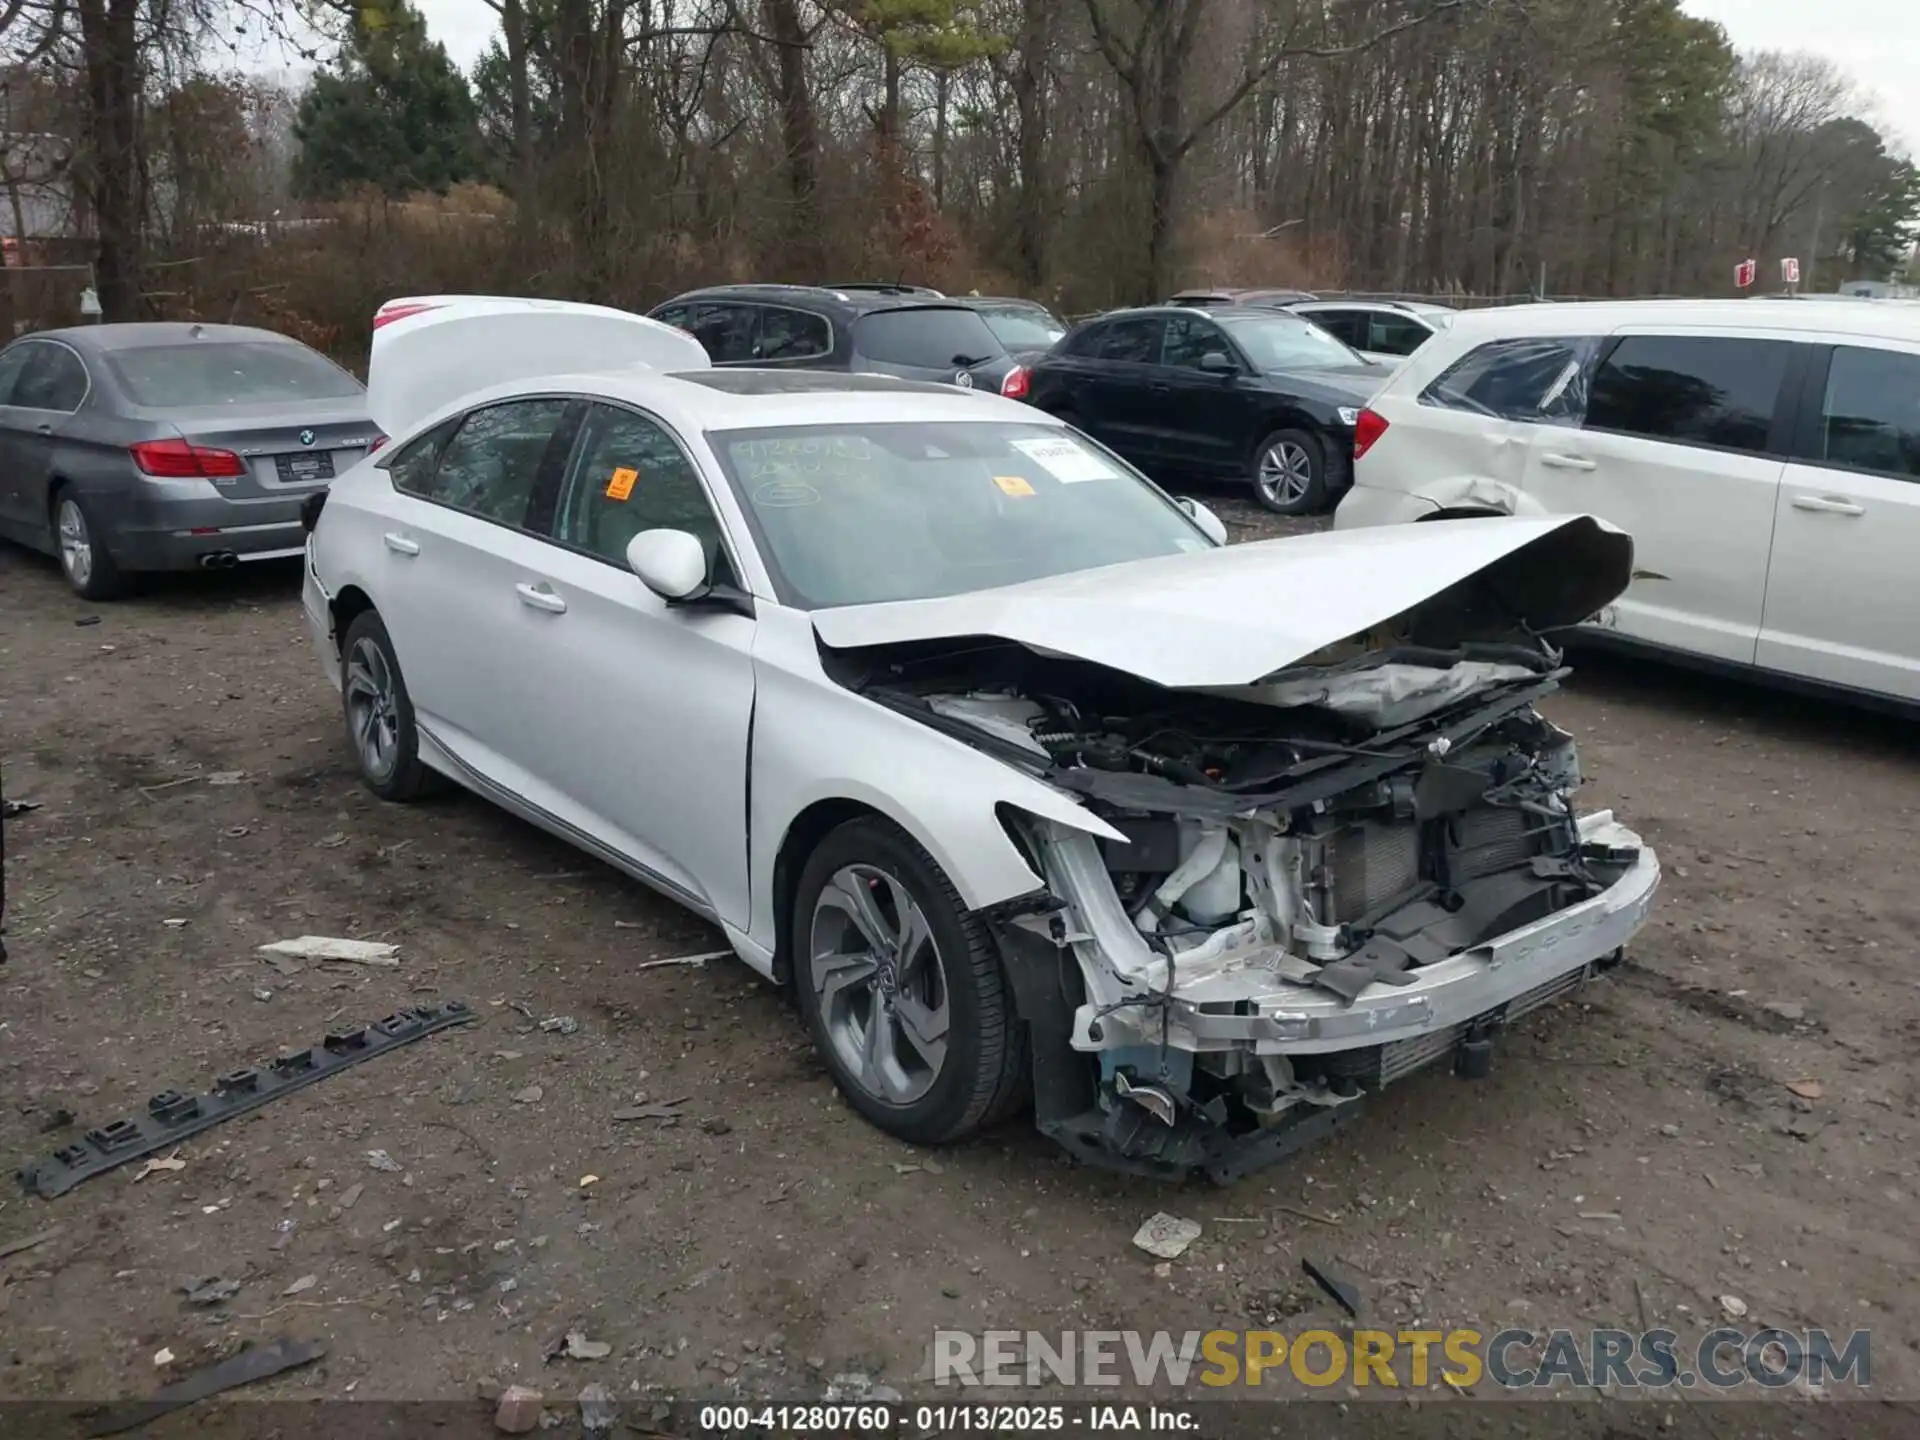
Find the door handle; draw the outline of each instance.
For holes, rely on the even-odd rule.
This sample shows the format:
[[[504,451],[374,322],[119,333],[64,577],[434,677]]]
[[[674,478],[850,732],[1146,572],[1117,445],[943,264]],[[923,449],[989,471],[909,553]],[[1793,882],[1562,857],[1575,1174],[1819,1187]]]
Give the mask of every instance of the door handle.
[[[1805,511],[1836,514],[1852,517],[1862,516],[1865,512],[1863,506],[1835,497],[1822,497],[1801,495],[1793,497],[1792,504],[1794,508]]]
[[[516,583],[515,591],[521,602],[529,607],[552,613],[564,613],[567,609],[566,600],[544,584],[537,585],[529,582]]]
[[[1583,457],[1548,452],[1541,455],[1541,463],[1544,467],[1589,472],[1596,470],[1597,466],[1593,460]]]
[[[387,548],[401,555],[414,556],[420,553],[419,543],[397,532],[386,532],[382,538]]]
[[[48,422],[41,422],[35,426],[36,433],[45,436],[51,436],[54,431],[54,427],[52,423]]]
[[[1150,393],[1163,395],[1170,393],[1171,387],[1169,382],[1161,381],[1151,382],[1150,389]]]

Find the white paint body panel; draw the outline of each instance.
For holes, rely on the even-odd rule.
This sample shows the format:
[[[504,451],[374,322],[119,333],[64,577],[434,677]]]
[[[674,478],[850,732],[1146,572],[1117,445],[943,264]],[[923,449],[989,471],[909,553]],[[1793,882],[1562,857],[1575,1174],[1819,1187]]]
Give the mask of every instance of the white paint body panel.
[[[1911,620],[1920,604],[1920,482],[1549,424],[1525,424],[1422,404],[1418,396],[1465,353],[1494,340],[1540,336],[1693,335],[1888,349],[1920,354],[1920,310],[1899,305],[1814,301],[1763,307],[1732,301],[1638,302],[1520,306],[1468,312],[1417,352],[1371,403],[1389,427],[1356,466],[1355,483],[1335,513],[1339,533],[1422,521],[1442,511],[1482,511],[1505,515],[1592,514],[1635,537],[1635,582],[1605,617],[1605,627],[1625,637],[1701,656],[1906,700],[1920,700],[1920,629]]]

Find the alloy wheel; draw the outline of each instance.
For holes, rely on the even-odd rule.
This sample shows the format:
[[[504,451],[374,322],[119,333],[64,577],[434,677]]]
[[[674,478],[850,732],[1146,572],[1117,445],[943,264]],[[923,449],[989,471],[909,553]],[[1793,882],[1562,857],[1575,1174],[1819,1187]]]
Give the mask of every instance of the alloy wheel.
[[[1258,472],[1258,482],[1262,495],[1271,503],[1281,505],[1298,504],[1307,496],[1313,480],[1312,459],[1301,445],[1291,440],[1283,440],[1268,448],[1261,456]]]
[[[384,780],[392,773],[397,762],[399,743],[397,708],[393,670],[382,648],[368,637],[356,641],[348,657],[345,674],[345,701],[349,728],[363,769],[373,779]]]
[[[83,589],[91,582],[94,566],[92,543],[84,514],[72,498],[63,498],[57,510],[58,541],[61,563],[71,582],[77,589]]]
[[[875,866],[854,863],[836,871],[815,902],[809,933],[810,976],[829,1043],[852,1081],[873,1098],[889,1105],[907,1106],[925,1096],[937,1080],[946,1060],[949,1014],[945,972],[926,912],[903,883]]]

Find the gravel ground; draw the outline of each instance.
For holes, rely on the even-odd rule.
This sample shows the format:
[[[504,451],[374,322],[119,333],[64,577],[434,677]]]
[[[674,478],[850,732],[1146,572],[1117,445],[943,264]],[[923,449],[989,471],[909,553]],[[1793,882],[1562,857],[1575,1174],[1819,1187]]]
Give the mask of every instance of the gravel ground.
[[[266,1395],[468,1399],[487,1384],[530,1383],[565,1404],[590,1380],[617,1393],[814,1394],[844,1371],[913,1393],[932,1329],[1307,1326],[1341,1318],[1300,1276],[1308,1256],[1353,1278],[1369,1325],[1665,1325],[1696,1335],[1735,1297],[1755,1324],[1873,1329],[1875,1392],[1920,1398],[1917,1114],[1914,824],[1920,786],[1909,726],[1648,666],[1590,664],[1549,710],[1582,741],[1590,806],[1613,806],[1661,849],[1669,874],[1654,920],[1624,968],[1510,1034],[1484,1084],[1431,1074],[1387,1093],[1355,1128],[1291,1163],[1228,1188],[1158,1188],[1075,1167],[1020,1124],[934,1157],[874,1132],[840,1103],[787,1003],[736,963],[638,969],[638,962],[718,949],[710,929],[607,869],[469,796],[390,808],[361,790],[299,620],[296,570],[179,577],[109,608],[71,598],[51,562],[0,547],[0,751],[8,795],[43,807],[8,824],[11,965],[0,973],[0,1149],[21,1163],[83,1127],[141,1110],[146,1098],[427,998],[465,998],[483,1021],[377,1060],[184,1145],[178,1171],[105,1175],[55,1202],[0,1194],[0,1245],[57,1224],[59,1235],[0,1262],[0,1397],[142,1395],[168,1375],[279,1334],[325,1340],[326,1360],[259,1388]],[[382,938],[402,947],[397,969],[326,964],[278,974],[254,947],[302,933]],[[1696,1421],[1705,1440],[1752,1432],[1669,1398],[1579,1432],[1620,1435]],[[1162,1274],[1128,1240],[1161,1208],[1201,1221],[1203,1236]],[[542,1361],[550,1342],[572,1328],[611,1348],[603,1359]],[[1787,1401],[1806,1425],[1864,1435],[1858,1411]],[[1208,495],[1242,540],[1276,528],[1244,501]],[[198,1309],[180,1287],[211,1276],[241,1283],[229,1301]],[[1437,1385],[1417,1399],[1455,1415],[1478,1403]],[[671,1121],[615,1118],[649,1102],[673,1102]]]

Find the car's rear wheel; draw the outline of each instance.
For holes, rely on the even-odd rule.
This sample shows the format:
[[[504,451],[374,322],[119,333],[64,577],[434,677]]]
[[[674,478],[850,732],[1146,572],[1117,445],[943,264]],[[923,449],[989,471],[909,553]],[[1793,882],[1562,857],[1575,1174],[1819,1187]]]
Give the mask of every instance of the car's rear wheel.
[[[130,587],[128,576],[118,567],[108,549],[88,507],[73,491],[63,487],[55,493],[52,503],[52,517],[58,556],[64,576],[76,594],[89,601],[108,601],[125,595]]]
[[[828,834],[810,857],[799,880],[790,922],[799,1005],[826,1065],[850,1103],[877,1127],[913,1143],[934,1144],[956,1140],[1007,1114],[1025,1095],[1026,1048],[992,939],[983,923],[966,909],[948,877],[913,839],[891,823],[876,817],[851,821]]]
[[[1324,444],[1315,434],[1291,428],[1269,434],[1256,449],[1252,477],[1256,497],[1267,510],[1286,515],[1305,515],[1323,508],[1327,499],[1327,464]]]
[[[435,775],[419,758],[418,734],[412,704],[389,636],[377,612],[368,609],[351,623],[342,645],[342,700],[348,737],[364,784],[382,799],[402,803],[417,799],[431,788]]]

